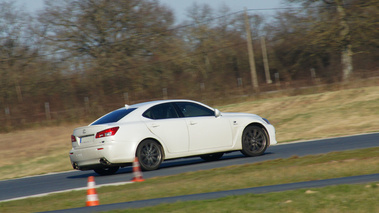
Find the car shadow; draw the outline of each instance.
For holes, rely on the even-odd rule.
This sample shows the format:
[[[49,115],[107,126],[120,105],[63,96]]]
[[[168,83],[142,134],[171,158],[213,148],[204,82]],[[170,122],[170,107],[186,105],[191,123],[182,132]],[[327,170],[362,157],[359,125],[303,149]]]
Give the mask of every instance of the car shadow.
[[[219,160],[211,161],[206,161],[200,158],[201,157],[196,157],[184,158],[180,159],[168,160],[162,163],[161,168],[160,166],[159,170],[162,169],[178,167],[193,165],[200,164],[206,164],[216,162],[228,161],[229,160],[245,158],[250,158],[252,157],[247,157],[240,153],[236,152],[234,153],[230,153],[226,154],[221,158]],[[274,153],[268,152],[267,152],[262,155],[256,157],[260,157],[267,156],[272,154]],[[254,157],[253,157],[251,158],[256,158]]]
[[[156,171],[161,171],[166,169],[179,168],[185,166],[198,165],[205,164],[209,164],[236,159],[246,158],[250,158],[245,156],[241,153],[237,152],[231,152],[233,153],[228,153],[224,155],[221,159],[213,161],[206,161],[202,159],[199,157],[192,157],[184,158],[169,160],[164,161],[161,165],[159,169],[152,171],[144,171],[145,174],[145,172],[152,173]],[[110,175],[99,175],[96,173],[92,171],[84,171],[85,173],[83,174],[75,175],[67,177],[69,179],[83,178],[87,178],[90,176],[101,177],[105,177],[129,174],[129,173],[133,173],[133,167],[131,166],[127,166],[129,167],[124,167],[119,169],[116,174]],[[261,157],[267,156],[273,154],[272,152],[267,152],[262,155],[257,157]],[[256,158],[256,157],[252,157],[252,158]],[[255,162],[250,162],[253,163]]]

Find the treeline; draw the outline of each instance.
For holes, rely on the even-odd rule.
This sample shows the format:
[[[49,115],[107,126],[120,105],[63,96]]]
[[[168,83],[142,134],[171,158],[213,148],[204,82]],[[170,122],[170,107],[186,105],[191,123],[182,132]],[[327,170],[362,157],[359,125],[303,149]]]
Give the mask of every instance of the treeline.
[[[379,2],[375,0],[286,0],[295,7],[277,8],[273,17],[265,16],[253,9],[233,13],[226,7],[215,9],[206,4],[202,5],[195,4],[187,9],[187,20],[178,24],[171,9],[155,0],[50,0],[45,2],[44,10],[29,15],[10,1],[0,2],[0,106],[4,113],[0,113],[1,127],[21,127],[32,123],[47,120],[79,120],[91,115],[95,116],[128,103],[139,101],[166,98],[189,98],[198,100],[258,92],[252,89],[251,67],[247,47],[246,22],[251,29],[257,78],[260,91],[275,90],[290,86],[308,85],[315,82],[331,83],[378,75],[379,51]],[[264,64],[266,54],[268,63]]]

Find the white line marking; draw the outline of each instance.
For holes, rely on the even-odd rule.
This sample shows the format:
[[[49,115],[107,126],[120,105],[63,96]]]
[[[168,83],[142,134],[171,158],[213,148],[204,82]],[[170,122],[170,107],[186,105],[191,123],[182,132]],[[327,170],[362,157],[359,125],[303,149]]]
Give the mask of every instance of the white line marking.
[[[46,193],[39,194],[28,196],[19,197],[5,200],[0,200],[0,204],[2,202],[7,202],[11,201],[20,200],[24,199],[29,198],[41,197],[49,195],[61,193],[75,191],[86,190],[89,188],[87,187],[80,187],[82,188],[66,189],[68,190],[57,191]],[[104,184],[97,185],[94,187],[98,188],[106,186],[116,186],[121,185],[135,183],[131,181],[126,181],[128,182],[120,182],[116,183]]]

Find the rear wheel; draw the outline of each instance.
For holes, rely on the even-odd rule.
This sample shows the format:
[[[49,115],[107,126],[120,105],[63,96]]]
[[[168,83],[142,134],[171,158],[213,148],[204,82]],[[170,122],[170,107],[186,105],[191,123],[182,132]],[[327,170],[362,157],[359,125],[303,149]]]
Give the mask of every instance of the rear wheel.
[[[202,159],[206,161],[214,161],[218,160],[222,157],[224,153],[211,153],[213,154],[208,154],[200,156],[201,158]]]
[[[246,156],[255,156],[262,155],[265,151],[267,149],[268,141],[268,137],[266,131],[260,127],[256,126],[247,126],[243,132],[242,139],[242,148],[241,152]]]
[[[100,175],[111,175],[115,173],[119,170],[119,167],[118,166],[115,166],[111,167],[107,167],[94,169],[95,172]]]
[[[141,142],[137,149],[136,155],[138,158],[139,163],[142,170],[148,171],[158,169],[161,164],[163,160],[163,151],[161,146],[156,141],[152,140],[146,140],[142,142]]]

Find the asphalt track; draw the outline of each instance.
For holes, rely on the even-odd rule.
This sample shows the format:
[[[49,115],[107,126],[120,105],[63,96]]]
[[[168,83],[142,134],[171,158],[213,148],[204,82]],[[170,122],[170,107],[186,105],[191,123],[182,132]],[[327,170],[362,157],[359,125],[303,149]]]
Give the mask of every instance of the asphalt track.
[[[91,207],[85,207],[61,210],[51,211],[57,213],[69,213],[76,212],[74,213],[97,212],[126,209],[139,208],[153,206],[161,204],[190,201],[215,199],[228,196],[235,196],[247,194],[258,194],[283,191],[300,189],[307,188],[325,187],[325,186],[345,184],[353,184],[375,182],[379,182],[379,173],[377,174],[349,177],[312,181],[302,182],[285,184],[266,186],[242,189],[208,193],[196,194],[172,197],[127,202],[111,204],[102,205]]]
[[[142,173],[145,179],[154,177],[171,175],[191,171],[195,171],[234,165],[245,164],[281,158],[287,158],[293,156],[301,156],[319,154],[331,152],[366,148],[379,146],[379,133],[366,134],[353,136],[310,141],[297,143],[292,143],[272,146],[267,149],[265,155],[257,157],[248,158],[237,152],[226,154],[221,160],[213,162],[206,162],[198,158],[189,158],[163,162],[161,169]],[[85,187],[88,176],[95,176],[97,185],[124,183],[132,179],[131,167],[127,167],[119,170],[117,174],[109,176],[97,176],[93,171],[76,171],[37,176],[10,180],[0,181],[0,201],[12,200],[30,196],[41,195],[61,191],[79,189]],[[370,181],[379,181],[378,177],[375,174]],[[336,182],[343,181],[337,178]],[[145,204],[147,201],[138,201]],[[356,177],[359,179],[363,177]],[[250,190],[257,190],[256,188]]]

